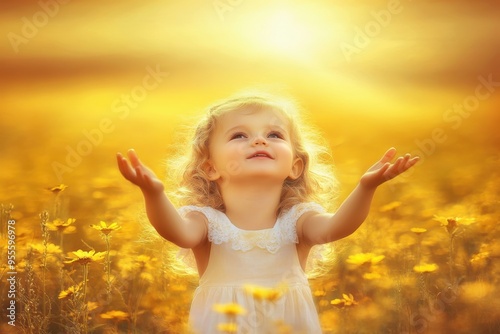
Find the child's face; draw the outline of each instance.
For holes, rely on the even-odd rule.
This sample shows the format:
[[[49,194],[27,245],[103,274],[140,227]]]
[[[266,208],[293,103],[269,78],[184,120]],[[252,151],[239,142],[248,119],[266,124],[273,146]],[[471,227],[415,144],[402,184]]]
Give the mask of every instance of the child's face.
[[[218,119],[216,127],[211,136],[210,144],[209,175],[211,180],[221,181],[251,179],[258,177],[281,182],[289,177],[294,179],[300,176],[303,168],[302,160],[295,158],[290,136],[290,126],[288,121],[280,112],[269,108],[258,110],[243,110],[233,111],[223,115]]]

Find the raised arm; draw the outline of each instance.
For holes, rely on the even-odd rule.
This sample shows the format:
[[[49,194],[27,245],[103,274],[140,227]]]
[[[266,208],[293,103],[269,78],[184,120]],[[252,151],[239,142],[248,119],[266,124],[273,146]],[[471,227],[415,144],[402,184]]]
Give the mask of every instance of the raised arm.
[[[396,153],[395,149],[391,148],[384,154],[382,158],[371,167],[367,171],[361,178],[359,183],[353,191],[341,205],[335,214],[307,214],[298,221],[297,230],[302,242],[312,245],[326,243],[346,237],[356,231],[366,218],[368,214],[373,196],[378,186],[406,171],[418,162],[419,157],[412,158],[410,154],[397,158],[394,163],[390,163]]]
[[[130,163],[119,152],[117,155],[117,161],[120,172],[126,179],[140,188],[144,196],[147,214],[149,220],[153,226],[161,236],[183,248],[194,248],[207,238],[207,226],[204,215],[195,212],[188,214],[187,219],[182,218],[165,194],[163,184],[152,171],[141,162],[134,150],[129,150],[128,155]]]

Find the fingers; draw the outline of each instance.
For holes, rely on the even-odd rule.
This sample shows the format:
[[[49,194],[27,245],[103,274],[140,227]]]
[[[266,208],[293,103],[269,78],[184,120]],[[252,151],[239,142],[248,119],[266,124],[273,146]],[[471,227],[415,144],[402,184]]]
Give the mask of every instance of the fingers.
[[[416,164],[419,160],[420,162],[420,157],[418,156],[416,156],[412,158],[409,161],[409,162],[412,166]]]
[[[117,160],[119,169],[122,175],[129,181],[137,185],[144,181],[143,166],[134,150],[132,149],[127,151],[130,162],[130,164],[127,160],[121,153],[117,153]]]
[[[155,174],[146,166],[142,164],[137,155],[133,149],[128,151],[129,162],[120,152],[116,154],[118,166],[121,173],[127,180],[139,187],[144,191],[163,191],[164,188],[162,183],[157,178]]]
[[[417,156],[412,158],[410,154],[407,154],[403,157],[399,157],[390,167],[386,172],[386,177],[387,179],[391,179],[395,177],[404,172],[416,164],[420,159],[421,158]]]
[[[414,165],[420,158],[416,156],[412,158],[410,153],[408,153],[404,156],[400,158],[404,159],[398,163],[398,164],[402,166],[406,166],[410,167]],[[382,163],[390,162],[395,156],[397,151],[394,147],[390,147],[392,148],[388,149],[380,160],[381,164]],[[408,164],[411,160],[411,164],[408,165]],[[397,161],[396,159],[395,164]]]
[[[135,169],[136,178],[135,182],[138,184],[144,184],[144,179],[145,181],[146,177],[141,166],[136,166]]]
[[[382,163],[390,162],[394,157],[396,153],[396,149],[393,147],[392,147],[386,151],[383,156],[380,160],[381,164]]]
[[[391,166],[385,170],[387,171],[384,174],[386,180],[388,180],[392,179],[398,175],[403,171],[399,170],[401,169],[401,165],[404,159],[405,158],[400,157],[392,164],[387,163]]]
[[[391,166],[391,164],[387,162],[387,163],[384,164],[376,173],[379,175],[384,175]]]
[[[410,158],[411,157],[410,154],[407,154],[403,157],[398,158],[398,160],[400,160],[398,168],[399,170],[400,168],[401,172],[407,169],[408,168],[407,165]]]
[[[134,176],[134,171],[128,163],[121,153],[117,153],[117,162],[119,169],[121,173],[127,180],[131,181]]]
[[[151,175],[149,173],[148,175],[148,170],[145,170],[143,166],[141,165],[140,165],[135,168],[136,177],[134,181],[134,183],[144,190],[150,190],[155,188],[154,182]]]
[[[127,153],[131,164],[135,169],[137,166],[141,166],[142,164],[139,159],[137,154],[134,149],[129,149]]]
[[[403,159],[399,167],[401,173],[407,170],[416,164],[420,159],[418,156],[411,158],[411,156],[410,154],[406,154]]]

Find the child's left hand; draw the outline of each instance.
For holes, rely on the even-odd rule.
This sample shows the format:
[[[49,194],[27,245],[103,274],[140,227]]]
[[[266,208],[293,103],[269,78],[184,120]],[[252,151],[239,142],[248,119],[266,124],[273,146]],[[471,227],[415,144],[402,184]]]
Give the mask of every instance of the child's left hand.
[[[410,154],[406,153],[404,157],[397,158],[394,163],[389,163],[394,157],[396,153],[396,148],[390,148],[383,156],[382,158],[366,171],[364,175],[361,177],[360,184],[368,188],[375,188],[381,184],[396,177],[416,164],[421,159],[417,156],[412,158]]]

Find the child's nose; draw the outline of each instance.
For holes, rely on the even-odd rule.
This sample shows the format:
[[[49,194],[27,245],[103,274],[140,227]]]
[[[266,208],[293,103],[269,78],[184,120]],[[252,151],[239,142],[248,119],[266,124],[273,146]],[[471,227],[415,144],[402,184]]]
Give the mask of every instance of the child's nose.
[[[264,136],[259,135],[255,137],[252,143],[253,146],[258,145],[267,145],[267,141]]]

